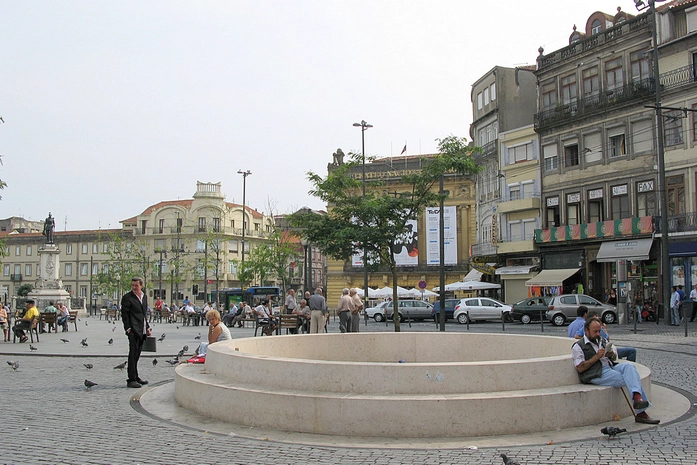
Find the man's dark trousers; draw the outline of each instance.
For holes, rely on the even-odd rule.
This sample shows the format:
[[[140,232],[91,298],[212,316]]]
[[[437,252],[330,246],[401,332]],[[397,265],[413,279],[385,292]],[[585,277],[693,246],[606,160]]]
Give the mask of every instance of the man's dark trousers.
[[[128,376],[128,382],[137,381],[139,378],[137,366],[141,353],[144,342],[147,336],[143,335],[138,335],[132,331],[128,333],[129,345],[129,351],[127,368]]]

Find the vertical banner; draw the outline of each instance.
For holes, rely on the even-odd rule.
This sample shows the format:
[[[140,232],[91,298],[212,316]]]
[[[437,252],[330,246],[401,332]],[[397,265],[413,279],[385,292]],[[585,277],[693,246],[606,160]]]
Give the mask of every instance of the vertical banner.
[[[444,250],[445,254],[444,261],[444,265],[457,265],[457,231],[456,210],[455,206],[444,207]],[[439,245],[440,231],[439,233],[440,220],[439,216],[440,212],[440,208],[426,208],[427,242],[427,265],[440,265]]]
[[[414,266],[418,265],[418,239],[417,220],[408,220],[406,224],[406,230],[401,236],[397,238],[393,247],[393,252],[396,266]]]

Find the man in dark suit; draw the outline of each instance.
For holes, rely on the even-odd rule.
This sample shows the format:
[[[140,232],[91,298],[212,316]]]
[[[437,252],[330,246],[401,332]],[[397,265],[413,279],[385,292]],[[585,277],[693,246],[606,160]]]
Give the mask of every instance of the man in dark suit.
[[[139,377],[137,365],[142,349],[146,337],[151,335],[151,330],[146,317],[147,305],[147,298],[143,290],[143,279],[139,277],[133,277],[131,281],[131,292],[126,293],[122,298],[121,303],[121,310],[124,329],[129,341],[129,351],[127,369],[128,373],[127,386],[131,388],[139,388],[149,383]]]

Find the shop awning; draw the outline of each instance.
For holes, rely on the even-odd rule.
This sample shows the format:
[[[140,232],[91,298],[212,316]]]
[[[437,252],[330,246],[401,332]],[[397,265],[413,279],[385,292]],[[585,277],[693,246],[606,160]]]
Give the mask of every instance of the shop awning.
[[[580,270],[580,268],[574,268],[570,269],[563,269],[543,270],[536,276],[526,281],[526,286],[531,287],[561,286],[563,281],[572,276]]]
[[[534,266],[506,266],[508,267],[503,267],[496,269],[496,275],[509,275],[524,274],[528,274],[533,267]]]
[[[676,243],[669,243],[669,255],[672,257],[680,257],[697,256],[697,242],[680,242]]]
[[[480,281],[483,274],[483,273],[475,269],[471,269],[468,274],[464,277],[463,281]]]
[[[653,239],[636,239],[634,240],[616,241],[606,242],[602,243],[597,256],[596,261],[601,262],[612,262],[618,260],[632,260],[639,261],[648,260]]]

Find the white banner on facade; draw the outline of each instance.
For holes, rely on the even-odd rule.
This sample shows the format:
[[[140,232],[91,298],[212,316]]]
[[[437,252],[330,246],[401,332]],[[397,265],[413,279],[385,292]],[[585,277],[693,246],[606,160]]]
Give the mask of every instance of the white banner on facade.
[[[418,239],[417,220],[407,220],[405,233],[398,238],[393,248],[393,252],[396,266],[414,266],[418,265]]]
[[[444,265],[457,265],[457,231],[456,210],[455,206],[444,207],[444,250],[445,254],[444,261]],[[427,242],[427,265],[440,265],[439,243],[440,209],[436,208],[426,208]]]

